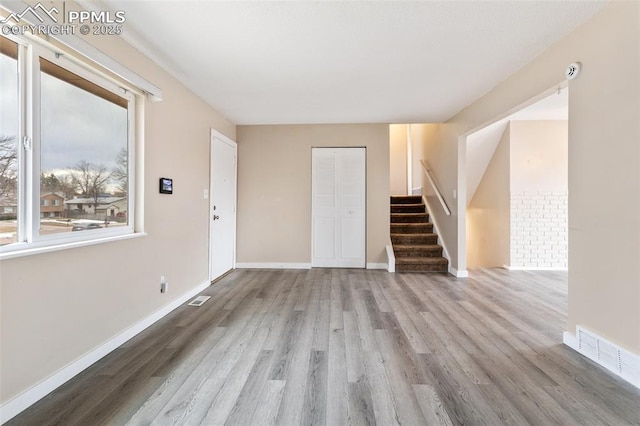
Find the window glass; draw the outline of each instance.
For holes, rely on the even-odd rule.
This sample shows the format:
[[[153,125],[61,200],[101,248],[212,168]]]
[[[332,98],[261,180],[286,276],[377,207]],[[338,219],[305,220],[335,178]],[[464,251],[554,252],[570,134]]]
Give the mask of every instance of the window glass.
[[[18,150],[19,128],[19,107],[18,64],[17,60],[18,50],[18,45],[3,37],[0,37],[0,246],[16,242],[18,238]]]
[[[48,45],[32,44],[30,40],[17,37],[18,43],[0,35],[0,257],[9,252],[71,242],[80,242],[133,232],[130,201],[133,197],[130,170],[130,149],[135,143],[131,138],[130,120],[134,122],[135,96],[108,78],[51,52]],[[37,73],[22,72],[30,69]]]
[[[128,172],[128,101],[42,58],[40,62],[41,70],[40,183],[40,198],[53,201],[41,205],[40,226],[40,235],[78,231],[83,232],[126,225],[128,220],[128,199],[127,194]]]

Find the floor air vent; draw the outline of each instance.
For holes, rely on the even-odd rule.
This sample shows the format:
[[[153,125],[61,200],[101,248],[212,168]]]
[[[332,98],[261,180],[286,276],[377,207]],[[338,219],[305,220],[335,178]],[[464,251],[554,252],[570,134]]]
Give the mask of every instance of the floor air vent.
[[[577,331],[578,348],[579,352],[615,373],[640,388],[640,357],[637,356],[623,349],[590,331],[578,326]]]
[[[195,306],[198,307],[203,305],[209,298],[210,300],[210,296],[198,296],[187,305],[191,306]]]

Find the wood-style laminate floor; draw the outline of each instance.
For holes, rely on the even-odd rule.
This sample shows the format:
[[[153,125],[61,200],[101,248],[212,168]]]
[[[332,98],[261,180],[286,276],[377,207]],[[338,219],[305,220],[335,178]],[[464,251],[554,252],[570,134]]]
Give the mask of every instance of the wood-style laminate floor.
[[[640,391],[561,344],[566,319],[567,299],[566,272],[519,272],[496,269],[473,271],[467,280],[439,274],[389,274],[382,271],[315,269],[311,270],[237,270],[202,293],[212,297],[202,308],[183,306],[9,422],[13,425],[218,425],[443,425],[474,424],[497,425],[640,425]]]

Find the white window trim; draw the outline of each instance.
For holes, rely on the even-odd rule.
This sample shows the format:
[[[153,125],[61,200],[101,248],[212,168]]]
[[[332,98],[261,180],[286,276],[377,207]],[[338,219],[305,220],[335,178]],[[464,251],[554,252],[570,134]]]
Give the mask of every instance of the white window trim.
[[[142,229],[142,219],[136,214],[136,206],[141,204],[142,188],[142,162],[136,158],[136,151],[143,149],[143,130],[141,129],[144,98],[144,93],[136,88],[126,86],[107,76],[102,72],[67,54],[60,54],[47,43],[37,43],[19,36],[2,35],[12,41],[17,43],[21,51],[18,56],[18,71],[21,76],[30,76],[20,85],[19,106],[20,112],[18,132],[18,161],[19,165],[18,188],[18,235],[25,240],[0,246],[0,260],[96,244],[145,235]],[[39,84],[32,84],[40,79],[39,56],[128,100],[128,175],[129,185],[127,193],[127,225],[75,233],[39,235],[41,210],[40,199],[40,157],[33,154],[40,151],[40,106],[34,107],[36,100],[40,99]],[[25,149],[21,142],[26,135],[31,143],[30,149]]]
[[[16,258],[53,252],[76,248],[86,247],[94,245],[143,237],[147,236],[147,234],[143,232],[134,233],[112,236],[106,236],[84,241],[69,242],[62,244],[50,245],[40,245],[32,243],[15,243],[16,249],[11,251],[0,253],[0,261]]]

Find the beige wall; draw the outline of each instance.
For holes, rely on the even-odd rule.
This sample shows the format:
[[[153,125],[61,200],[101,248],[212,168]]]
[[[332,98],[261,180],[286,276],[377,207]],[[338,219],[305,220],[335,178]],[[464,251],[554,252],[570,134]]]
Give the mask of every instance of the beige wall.
[[[455,127],[439,124],[430,124],[430,136],[423,139],[424,153],[424,159],[431,165],[431,170],[443,198],[451,212],[451,216],[446,215],[428,181],[424,173],[422,177],[423,192],[427,200],[431,219],[438,224],[439,240],[447,249],[453,268],[458,268],[458,236],[457,227],[458,211],[457,200],[453,198],[453,191],[457,189],[457,144],[448,142],[454,137],[452,133]]]
[[[164,101],[145,105],[144,129],[146,134],[144,149],[144,230],[148,235],[140,238],[0,261],[0,339],[1,403],[6,402],[115,336],[185,293],[208,280],[208,200],[203,199],[203,190],[209,186],[209,151],[210,128],[214,128],[235,139],[235,126],[156,65],[117,37],[101,36],[92,40],[98,47],[164,90]],[[157,194],[158,179],[162,176],[173,177],[175,186],[174,194],[170,196]],[[159,291],[161,274],[168,278],[169,291],[163,295]]]
[[[423,174],[421,162],[424,158],[424,150],[425,146],[437,128],[436,124],[419,124],[390,124],[390,172],[391,194],[396,195],[407,195],[408,190],[407,179],[407,165],[408,163],[407,152],[408,128],[411,127],[412,148],[411,163],[412,192],[418,190],[423,187]]]
[[[420,123],[416,124],[412,124],[411,128],[414,151],[413,160],[413,187],[423,187],[423,194],[428,186],[421,162],[421,161],[426,159],[426,151],[434,139],[439,125],[432,123]]]
[[[458,155],[459,137],[510,114],[516,108],[548,94],[562,81],[565,67],[576,60],[583,63],[581,76],[569,83],[569,301],[567,330],[573,333],[579,324],[640,355],[640,221],[640,192],[638,188],[640,181],[640,122],[639,89],[640,67],[639,24],[640,2],[612,2],[603,11],[542,53],[488,93],[441,126],[433,148],[427,154],[447,192],[458,184]],[[461,235],[457,235],[457,219],[456,215],[446,219],[445,230],[456,235],[443,235],[456,245],[450,248],[454,268],[462,261],[457,256]]]
[[[389,242],[389,126],[383,124],[359,125],[300,125],[238,126],[238,228],[237,261],[241,263],[311,263],[311,147],[367,147],[367,263],[386,263],[385,247]]]
[[[467,192],[466,197],[467,204],[470,203],[492,157],[509,122],[505,120],[493,124],[470,135],[466,139],[466,162],[465,167]]]
[[[510,248],[510,163],[511,149],[509,124],[507,125],[472,200],[467,209],[467,260],[469,268],[484,267],[501,267],[509,264]]]
[[[561,120],[537,121],[510,121],[511,137],[511,193],[543,191],[564,192],[568,191],[568,122]]]
[[[412,148],[412,191],[422,187],[422,177],[423,173],[420,161],[424,159],[424,138],[429,137],[424,133],[429,129],[431,129],[433,125],[429,124],[411,124]]]
[[[390,140],[390,193],[393,195],[407,195],[407,126],[404,124],[393,124],[389,126]]]
[[[569,330],[574,331],[574,325],[581,325],[640,355],[640,211],[640,33],[639,28],[640,2],[629,2],[622,4],[614,3],[605,10],[604,16],[593,23],[593,30],[576,41],[577,46],[575,54],[584,64],[584,74],[570,85],[569,116]]]

